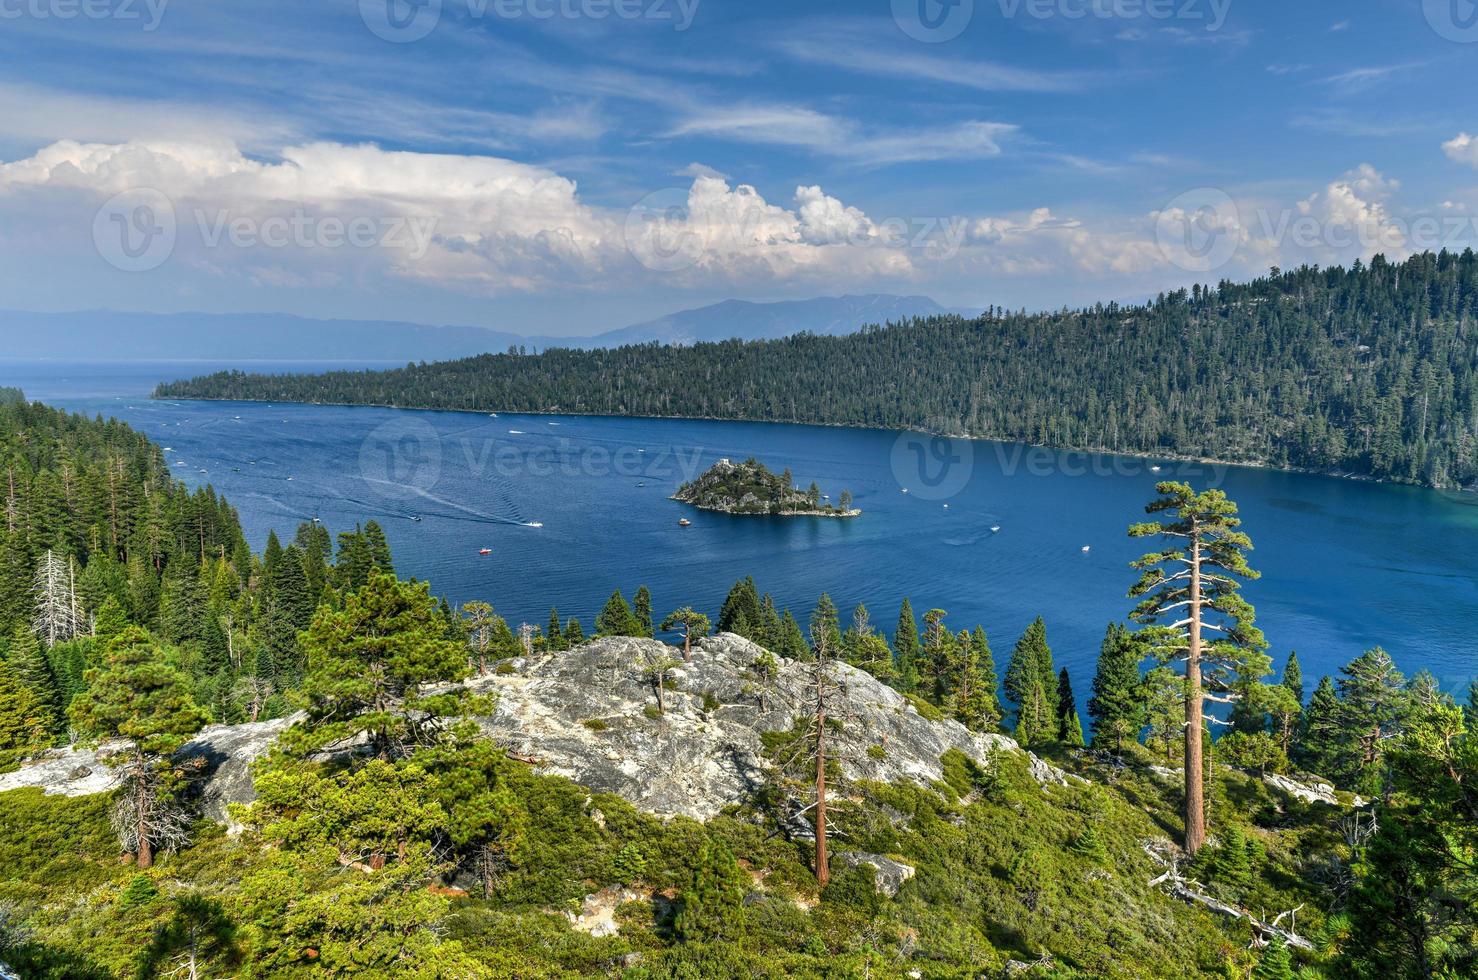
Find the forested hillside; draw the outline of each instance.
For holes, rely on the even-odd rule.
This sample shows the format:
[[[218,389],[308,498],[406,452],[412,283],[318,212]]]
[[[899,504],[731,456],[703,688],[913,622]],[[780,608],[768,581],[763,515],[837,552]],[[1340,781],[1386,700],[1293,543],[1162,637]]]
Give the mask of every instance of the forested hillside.
[[[1422,670],[1408,680],[1379,648],[1311,685],[1290,655],[1277,671],[1237,582],[1253,576],[1235,503],[1168,482],[1130,533],[1156,543],[1125,577],[1130,628],[1110,623],[1092,681],[1055,669],[1047,621],[1031,622],[999,664],[986,632],[903,600],[890,638],[861,606],[846,617],[822,594],[803,625],[745,578],[709,617],[702,597],[615,593],[591,619],[597,637],[641,637],[640,656],[607,659],[574,617],[512,627],[483,600],[452,610],[423,583],[398,579],[382,533],[371,523],[337,538],[315,523],[253,556],[227,503],[170,481],[159,452],[124,425],[70,416],[0,394],[0,445],[9,482],[4,595],[11,636],[0,652],[0,772],[12,779],[65,745],[92,746],[119,778],[77,798],[45,796],[34,782],[0,796],[0,969],[47,980],[176,976],[426,978],[748,978],[1171,977],[1444,980],[1478,972],[1478,683],[1459,700]],[[539,664],[566,657],[590,661],[589,693],[609,692],[618,676],[640,699],[572,725],[596,752],[614,726],[637,732],[662,765],[680,731],[763,704],[782,668],[808,693],[786,728],[758,732],[766,764],[746,773],[747,797],[708,821],[656,818],[623,798],[540,772],[539,759],[490,739],[477,721],[495,708],[489,675],[526,685]],[[842,731],[875,763],[903,750],[845,712],[850,667],[896,688],[920,746],[931,724],[982,739],[1009,730],[1026,753],[998,740],[976,759],[941,748],[937,780],[889,783],[847,777],[835,754]],[[207,725],[288,715],[275,748],[250,768],[256,801],[232,807],[235,835],[209,819],[201,802],[204,760],[181,750]],[[758,643],[754,658],[722,691],[691,683],[683,665],[704,652],[689,642],[716,628]],[[1233,705],[1201,726],[1185,726],[1205,699]],[[1090,690],[1091,742],[1076,711],[1075,685]],[[65,753],[58,761],[68,780],[93,774]],[[657,632],[681,633],[682,647],[651,642]],[[1216,639],[1186,643],[1195,620]],[[1187,681],[1187,657],[1199,657],[1200,684]]]
[[[160,387],[161,397],[379,404],[426,408],[725,418],[911,428],[1065,448],[1166,454],[1355,474],[1446,487],[1478,480],[1478,321],[1478,255],[1422,254],[1395,265],[1378,256],[1367,266],[1277,272],[1253,282],[1174,292],[1142,306],[1101,305],[1088,309],[1036,314],[991,310],[975,321],[949,317],[915,320],[844,337],[795,336],[784,340],[703,344],[680,349],[650,345],[598,351],[553,350],[535,356],[495,355],[395,370],[288,377],[228,373]]]

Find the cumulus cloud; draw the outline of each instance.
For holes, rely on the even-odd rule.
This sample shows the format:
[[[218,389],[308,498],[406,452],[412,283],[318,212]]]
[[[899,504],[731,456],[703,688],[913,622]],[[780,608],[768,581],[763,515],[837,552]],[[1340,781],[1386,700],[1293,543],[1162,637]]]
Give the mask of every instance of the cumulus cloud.
[[[150,187],[165,194],[179,229],[170,260],[177,290],[197,289],[225,276],[272,290],[370,289],[385,278],[476,295],[537,294],[563,289],[608,292],[652,287],[671,290],[840,289],[896,284],[966,283],[976,287],[1038,276],[1086,295],[1125,296],[1183,284],[1191,276],[1236,277],[1280,263],[1349,261],[1382,252],[1395,258],[1424,246],[1394,207],[1400,184],[1365,164],[1310,193],[1281,203],[1183,196],[1147,214],[1079,217],[1040,207],[993,215],[872,214],[811,183],[778,200],[697,163],[684,169],[686,183],[647,196],[631,207],[585,201],[574,181],[548,168],[490,156],[416,153],[326,142],[287,145],[259,157],[224,139],[109,142],[58,141],[0,167],[0,229],[25,229],[26,240],[0,234],[0,249],[44,250],[85,239],[112,196]],[[360,221],[376,232],[358,247],[343,246],[344,230]],[[89,242],[86,261],[98,262]]]
[[[691,186],[662,193],[631,210],[587,205],[573,181],[545,168],[494,157],[388,151],[377,146],[318,142],[282,148],[270,159],[251,158],[229,141],[86,143],[63,139],[26,158],[0,165],[0,211],[18,202],[66,198],[83,203],[72,223],[113,195],[150,188],[165,194],[179,229],[177,258],[195,268],[279,287],[307,288],[341,272],[347,278],[374,272],[486,292],[531,291],[569,285],[593,289],[632,285],[646,275],[679,285],[807,280],[852,283],[879,277],[909,278],[915,261],[904,249],[880,239],[868,215],[813,186],[797,188],[792,204],[771,203],[751,185],[734,185],[707,168],[694,167]],[[382,232],[357,251],[341,248],[342,228],[359,222]],[[331,225],[336,237],[328,244],[323,229]]]
[[[1478,137],[1471,136],[1465,132],[1461,132],[1457,137],[1443,143],[1442,147],[1447,157],[1455,162],[1478,168]]]

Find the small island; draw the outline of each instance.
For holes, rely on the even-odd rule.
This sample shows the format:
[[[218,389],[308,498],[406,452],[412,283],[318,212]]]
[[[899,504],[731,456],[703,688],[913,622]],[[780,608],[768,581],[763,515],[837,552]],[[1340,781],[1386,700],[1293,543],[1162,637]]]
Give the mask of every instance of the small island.
[[[725,457],[696,479],[681,486],[671,499],[704,509],[744,515],[797,516],[845,518],[860,517],[862,510],[853,508],[851,492],[842,492],[837,505],[832,505],[813,482],[807,490],[796,489],[790,469],[778,476],[752,457],[736,465]]]

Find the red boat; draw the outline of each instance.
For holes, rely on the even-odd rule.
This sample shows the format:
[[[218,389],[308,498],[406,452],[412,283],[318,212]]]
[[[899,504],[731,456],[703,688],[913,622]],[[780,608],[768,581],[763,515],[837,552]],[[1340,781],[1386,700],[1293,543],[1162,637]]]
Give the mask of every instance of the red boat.
[[[479,551],[480,556],[487,556],[492,554],[492,549],[484,548]]]

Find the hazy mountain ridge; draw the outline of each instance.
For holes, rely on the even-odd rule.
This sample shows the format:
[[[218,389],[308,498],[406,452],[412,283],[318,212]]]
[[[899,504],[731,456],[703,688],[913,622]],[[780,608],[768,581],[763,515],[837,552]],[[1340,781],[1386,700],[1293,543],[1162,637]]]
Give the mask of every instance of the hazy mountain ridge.
[[[181,359],[216,360],[370,360],[402,361],[443,360],[505,351],[512,345],[540,351],[555,347],[586,349],[655,342],[686,345],[709,340],[778,338],[801,332],[831,335],[852,333],[864,325],[951,312],[928,297],[875,294],[765,303],[730,300],[587,337],[529,335],[475,326],[429,325],[401,321],[320,319],[273,313],[185,313],[163,314],[98,311],[55,313],[0,311],[0,339],[9,358],[77,358],[80,353],[99,360]]]

